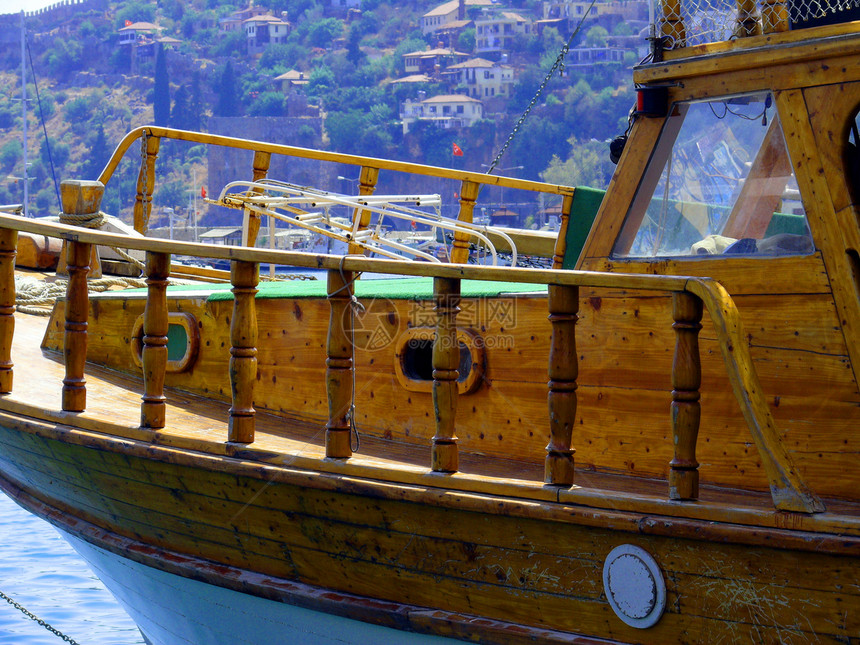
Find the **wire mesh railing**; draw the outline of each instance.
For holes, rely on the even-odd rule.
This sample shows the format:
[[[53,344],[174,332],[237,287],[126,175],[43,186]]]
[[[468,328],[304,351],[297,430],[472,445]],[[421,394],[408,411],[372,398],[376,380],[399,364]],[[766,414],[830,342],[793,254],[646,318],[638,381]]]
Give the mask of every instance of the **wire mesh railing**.
[[[758,0],[699,0],[658,0],[656,9],[657,21],[657,33],[663,35],[663,49],[673,49],[761,34],[856,20],[860,20],[860,0]]]

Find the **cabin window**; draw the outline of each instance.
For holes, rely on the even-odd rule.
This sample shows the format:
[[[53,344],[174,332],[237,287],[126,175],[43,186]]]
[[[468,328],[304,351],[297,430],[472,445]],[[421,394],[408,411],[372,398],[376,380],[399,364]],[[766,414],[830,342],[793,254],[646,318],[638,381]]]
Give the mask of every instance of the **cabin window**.
[[[199,335],[197,321],[191,314],[175,312],[168,313],[167,356],[166,373],[178,373],[188,370],[196,361],[199,345]],[[142,314],[136,319],[132,332],[130,347],[133,361],[138,367],[142,367],[143,331],[144,316]]]
[[[848,144],[846,148],[846,169],[848,177],[848,184],[852,199],[855,203],[860,202],[860,112],[858,112],[851,121],[849,125]]]
[[[431,392],[433,380],[432,353],[435,332],[434,328],[417,327],[409,329],[398,338],[395,355],[395,375],[402,386],[409,391],[424,392]],[[458,369],[458,393],[463,394],[472,392],[480,387],[485,366],[484,339],[474,331],[465,329],[458,329],[457,336],[460,353]]]
[[[769,92],[703,101],[676,103],[668,117],[613,251],[615,258],[697,257],[712,255],[755,255],[764,256],[810,254],[814,249],[805,214],[777,112]]]

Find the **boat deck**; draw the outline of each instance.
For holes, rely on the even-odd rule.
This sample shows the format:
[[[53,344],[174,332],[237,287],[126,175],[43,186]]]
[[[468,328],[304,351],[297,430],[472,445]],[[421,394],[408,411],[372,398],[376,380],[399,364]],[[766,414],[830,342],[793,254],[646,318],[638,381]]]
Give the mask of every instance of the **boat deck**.
[[[682,502],[668,500],[667,481],[577,469],[574,487],[566,489],[543,485],[543,464],[501,459],[460,451],[460,472],[452,474],[433,473],[430,469],[430,447],[361,435],[359,448],[349,460],[325,459],[325,426],[257,411],[255,441],[250,444],[227,443],[228,403],[171,389],[167,390],[166,428],[157,431],[139,427],[142,381],[89,363],[86,370],[87,403],[85,413],[65,412],[60,408],[64,366],[60,354],[39,349],[49,319],[17,312],[12,358],[14,365],[28,365],[28,372],[15,372],[13,392],[0,398],[0,412],[27,416],[51,423],[67,424],[84,431],[221,457],[232,457],[276,467],[338,474],[402,484],[555,503],[691,519],[720,520],[746,525],[801,528],[806,530],[860,534],[860,504],[826,499],[827,512],[798,518],[775,510],[769,494],[710,486],[702,481],[698,501]]]

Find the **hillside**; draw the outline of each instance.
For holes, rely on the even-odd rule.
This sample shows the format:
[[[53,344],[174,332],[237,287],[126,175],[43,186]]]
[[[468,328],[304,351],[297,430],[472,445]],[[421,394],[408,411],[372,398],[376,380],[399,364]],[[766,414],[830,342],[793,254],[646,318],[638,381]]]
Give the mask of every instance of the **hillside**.
[[[251,132],[255,118],[292,118],[284,143],[482,171],[491,163],[576,25],[554,20],[538,29],[545,3],[523,0],[490,6],[489,0],[468,0],[460,29],[422,34],[422,16],[439,5],[435,2],[264,0],[251,7],[214,0],[144,2],[136,1],[83,0],[26,17],[27,37],[32,66],[28,65],[28,144],[31,208],[41,214],[59,209],[50,164],[57,178],[96,178],[117,141],[131,128],[152,123],[207,132],[227,118],[244,117]],[[612,44],[630,38],[633,29],[619,13],[612,20],[585,21],[573,46],[615,54],[611,62],[567,66],[564,75],[555,75],[498,165],[507,174],[562,183],[605,184],[611,172],[605,141],[623,131],[633,97],[628,68],[637,55]],[[6,90],[0,98],[0,177],[0,204],[22,201],[21,113],[19,16],[0,16],[0,77]],[[158,164],[170,174],[154,196],[155,208],[186,209],[191,195],[207,182],[207,161],[201,149],[162,148]],[[480,96],[483,117],[468,123],[420,116],[432,98],[477,94],[466,66],[477,60],[510,76],[497,96]],[[481,27],[496,16],[515,16],[526,28],[495,51],[482,51]],[[107,195],[104,209],[127,216],[138,169],[127,163]],[[252,38],[245,15],[264,14],[274,35]],[[439,49],[438,58],[404,56]],[[462,158],[450,155],[454,142],[465,152]],[[408,65],[425,66],[423,76]]]

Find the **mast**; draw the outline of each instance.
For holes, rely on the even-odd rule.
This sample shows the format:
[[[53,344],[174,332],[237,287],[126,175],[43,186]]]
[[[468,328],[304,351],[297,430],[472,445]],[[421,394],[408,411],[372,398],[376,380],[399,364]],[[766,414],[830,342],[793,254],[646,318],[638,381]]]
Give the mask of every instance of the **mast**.
[[[24,18],[26,14],[22,9],[21,14],[21,70],[22,96],[23,150],[23,208],[25,217],[29,217],[28,196],[28,185],[29,181],[28,177],[27,136],[27,102],[26,79],[26,38]]]

